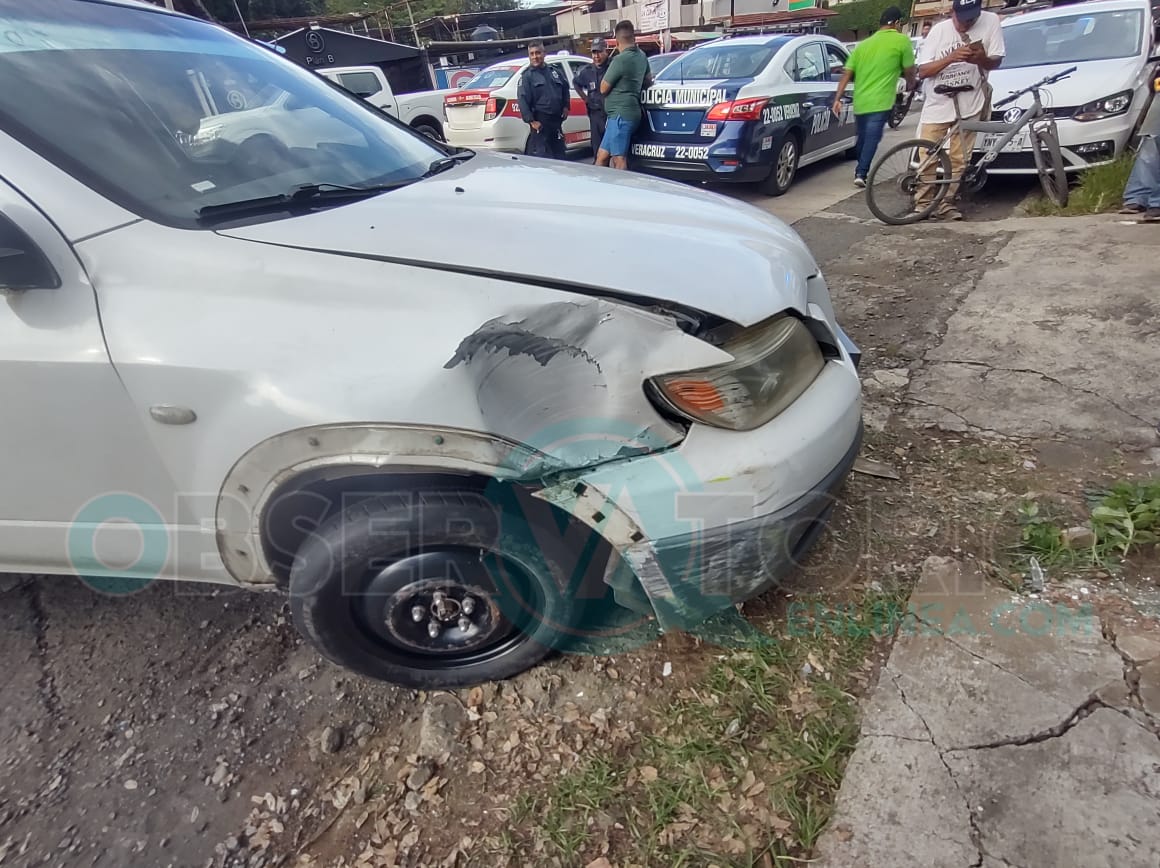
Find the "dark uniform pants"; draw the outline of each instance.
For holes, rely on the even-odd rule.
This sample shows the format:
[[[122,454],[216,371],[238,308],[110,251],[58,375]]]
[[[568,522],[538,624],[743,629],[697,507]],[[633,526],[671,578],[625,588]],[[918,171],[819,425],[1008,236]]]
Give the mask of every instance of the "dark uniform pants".
[[[553,121],[541,121],[541,127],[539,131],[530,128],[526,152],[531,156],[558,159],[565,159],[566,155],[565,144],[561,133],[562,119],[557,119]]]
[[[589,112],[588,116],[590,124],[591,136],[591,144],[594,157],[599,150],[604,137],[607,123],[607,115],[603,112]]]

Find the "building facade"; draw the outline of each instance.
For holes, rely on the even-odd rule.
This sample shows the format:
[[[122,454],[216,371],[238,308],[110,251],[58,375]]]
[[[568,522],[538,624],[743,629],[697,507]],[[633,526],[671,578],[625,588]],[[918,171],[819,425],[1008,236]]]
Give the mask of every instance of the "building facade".
[[[821,5],[820,0],[777,0],[776,5],[769,0],[588,0],[556,13],[558,34],[579,37],[610,36],[616,23],[622,20],[629,20],[644,38],[639,40],[646,48],[664,38],[671,41],[673,51],[702,39],[682,37],[705,37],[713,33],[721,34],[733,30],[732,24],[751,26],[759,23],[762,28],[792,30],[805,22],[819,22],[829,13],[819,9],[817,15],[811,15],[807,10]]]

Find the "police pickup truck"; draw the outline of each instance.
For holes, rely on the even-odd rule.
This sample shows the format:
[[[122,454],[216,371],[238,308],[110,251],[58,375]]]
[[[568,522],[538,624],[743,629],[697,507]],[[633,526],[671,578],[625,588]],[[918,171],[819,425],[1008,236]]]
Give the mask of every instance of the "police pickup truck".
[[[848,54],[841,42],[825,36],[757,35],[720,40],[691,50],[662,71],[642,96],[644,116],[629,155],[633,169],[687,180],[753,182],[768,195],[781,195],[791,186],[798,168],[850,150],[856,141],[851,89],[847,90],[840,118],[830,110]]]

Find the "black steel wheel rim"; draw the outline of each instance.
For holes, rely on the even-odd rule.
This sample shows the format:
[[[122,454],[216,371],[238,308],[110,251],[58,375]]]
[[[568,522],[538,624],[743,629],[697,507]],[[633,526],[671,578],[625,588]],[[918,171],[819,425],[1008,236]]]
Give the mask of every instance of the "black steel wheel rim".
[[[350,601],[353,617],[379,654],[414,668],[448,669],[483,663],[500,657],[530,640],[528,625],[512,618],[512,607],[503,605],[503,599],[516,594],[542,611],[543,595],[528,566],[498,552],[458,547],[450,547],[406,555],[385,565],[370,566],[363,575],[360,589]]]

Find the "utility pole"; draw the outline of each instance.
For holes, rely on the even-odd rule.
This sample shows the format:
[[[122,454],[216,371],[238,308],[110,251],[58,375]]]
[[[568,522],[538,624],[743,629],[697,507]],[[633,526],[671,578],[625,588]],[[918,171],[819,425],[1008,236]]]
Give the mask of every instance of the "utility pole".
[[[237,0],[233,0],[233,4],[237,13],[245,34],[248,39],[250,35],[244,16],[243,16]]]
[[[411,24],[414,41],[416,47],[420,47],[419,37],[410,2],[410,0],[405,0],[406,7]]]

